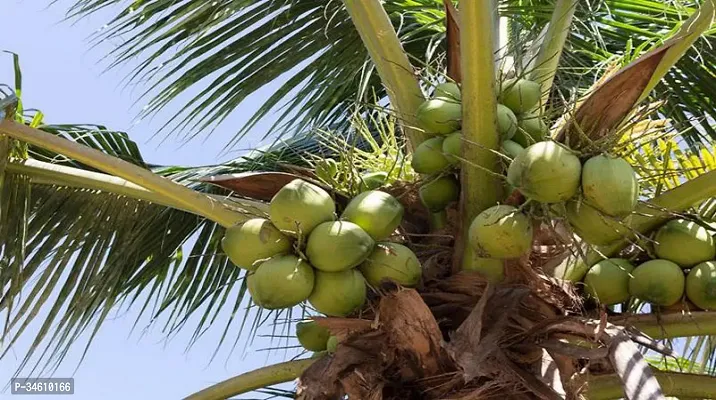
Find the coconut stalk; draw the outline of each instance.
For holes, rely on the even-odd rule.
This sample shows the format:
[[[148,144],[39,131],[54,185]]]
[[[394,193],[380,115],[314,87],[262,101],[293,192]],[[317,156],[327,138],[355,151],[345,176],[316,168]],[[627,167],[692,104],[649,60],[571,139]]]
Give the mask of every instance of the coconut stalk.
[[[546,106],[566,40],[568,36],[577,4],[577,0],[558,0],[555,5],[552,17],[533,65],[534,68],[530,71],[530,79],[540,84],[541,96],[540,106],[543,112]]]
[[[310,359],[295,360],[269,366],[248,372],[226,380],[204,389],[183,399],[185,400],[223,400],[259,389],[282,383],[288,382],[297,379],[308,367],[318,360],[311,357]]]
[[[385,87],[392,107],[396,113],[401,126],[409,142],[412,151],[429,136],[418,128],[416,114],[417,108],[424,102],[424,97],[413,69],[387,13],[379,0],[344,0],[347,11],[367,50]]]
[[[497,154],[500,144],[497,121],[495,77],[494,38],[497,13],[492,0],[476,0],[462,3],[460,11],[461,26],[460,33],[462,84],[462,130],[464,141],[461,168],[461,231],[457,238],[456,265],[463,265],[473,261],[474,255],[471,246],[467,245],[467,234],[470,224],[479,213],[497,203],[503,196],[502,182],[499,178],[499,160]]]
[[[123,178],[154,193],[157,197],[162,197],[164,203],[174,204],[180,208],[205,217],[225,227],[229,227],[247,219],[243,213],[231,208],[229,203],[220,201],[159,176],[147,170],[115,157],[110,156],[99,151],[34,128],[13,121],[3,120],[0,124],[0,133],[16,139],[66,156],[115,176]]]
[[[182,204],[137,185],[124,179],[109,175],[86,170],[29,159],[18,163],[12,162],[7,164],[6,171],[10,173],[21,174],[29,177],[32,183],[102,191],[152,203],[188,212],[193,212],[183,208]],[[236,199],[245,207],[255,209],[258,213],[267,211],[266,204],[253,201]],[[225,200],[222,196],[207,194],[207,196],[220,202]]]

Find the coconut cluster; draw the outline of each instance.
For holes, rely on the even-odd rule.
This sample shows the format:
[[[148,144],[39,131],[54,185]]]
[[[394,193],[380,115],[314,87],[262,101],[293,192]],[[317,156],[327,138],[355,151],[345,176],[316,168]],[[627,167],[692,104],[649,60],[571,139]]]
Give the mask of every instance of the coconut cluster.
[[[442,211],[452,202],[459,198],[459,183],[454,173],[459,168],[463,150],[461,92],[459,86],[451,81],[436,86],[433,96],[425,101],[417,110],[417,119],[422,129],[432,137],[418,145],[412,156],[412,167],[415,172],[431,176],[420,190],[420,199],[428,209],[434,212]],[[548,131],[547,126],[542,117],[533,110],[540,100],[540,85],[532,80],[516,79],[509,79],[502,83],[497,106],[497,128],[502,141],[501,152],[510,158],[514,158],[523,151],[525,147],[543,140]]]
[[[416,255],[405,245],[388,241],[402,222],[404,209],[401,203],[388,193],[375,190],[364,191],[351,200],[337,219],[334,199],[321,187],[300,179],[295,179],[279,190],[270,201],[269,218],[254,218],[228,229],[221,243],[224,251],[234,264],[249,271],[247,275],[247,288],[255,304],[268,309],[291,308],[305,301],[320,313],[329,316],[347,316],[360,309],[366,302],[368,286],[376,287],[386,279],[407,287],[416,287],[422,276],[422,267]],[[328,337],[317,326],[302,324],[297,335],[304,348],[315,351],[324,351]]]
[[[585,290],[587,294],[602,304],[611,305],[627,302],[631,297],[659,306],[671,306],[682,300],[685,294],[689,301],[702,310],[716,310],[716,241],[707,228],[695,222],[679,218],[669,221],[656,230],[654,237],[654,253],[657,258],[651,259],[634,266],[629,260],[618,258],[606,259],[592,266],[584,278]]]

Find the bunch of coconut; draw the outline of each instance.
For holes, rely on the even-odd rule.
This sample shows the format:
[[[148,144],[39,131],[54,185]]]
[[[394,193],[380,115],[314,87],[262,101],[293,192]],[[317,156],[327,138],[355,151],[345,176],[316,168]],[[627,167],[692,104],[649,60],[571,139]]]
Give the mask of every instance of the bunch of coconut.
[[[669,221],[656,230],[653,239],[654,254],[657,258],[651,259],[634,266],[629,260],[618,258],[604,260],[591,267],[584,280],[587,293],[601,304],[612,305],[626,302],[632,297],[659,306],[669,307],[679,302],[685,297],[698,308],[706,310],[716,310],[716,241],[707,228],[696,222],[680,218]]]
[[[459,185],[454,175],[455,169],[459,168],[463,145],[461,126],[462,112],[460,87],[452,82],[446,82],[436,86],[433,96],[425,101],[417,110],[417,119],[422,129],[432,137],[419,144],[412,156],[412,167],[415,172],[429,176],[420,192],[421,200],[428,209],[434,212],[441,211],[459,197]],[[540,85],[533,81],[513,78],[503,82],[498,98],[497,111],[497,128],[502,139],[501,152],[512,159],[522,152],[525,147],[543,140],[548,130],[543,118],[534,111],[540,100]]]
[[[364,191],[350,201],[340,216],[336,219],[336,206],[330,194],[315,184],[296,178],[280,189],[270,201],[269,218],[254,218],[228,229],[222,241],[223,250],[234,264],[249,271],[247,275],[247,287],[254,303],[266,309],[291,308],[305,301],[317,311],[328,316],[344,317],[360,310],[367,301],[367,286],[377,287],[386,279],[407,287],[416,287],[422,276],[422,267],[415,254],[405,245],[388,241],[402,222],[404,211],[402,204],[390,194],[375,190]],[[311,341],[300,337],[308,335],[323,344],[319,346],[305,345],[307,349],[318,351],[325,350],[325,341],[313,333],[298,334],[301,341]]]

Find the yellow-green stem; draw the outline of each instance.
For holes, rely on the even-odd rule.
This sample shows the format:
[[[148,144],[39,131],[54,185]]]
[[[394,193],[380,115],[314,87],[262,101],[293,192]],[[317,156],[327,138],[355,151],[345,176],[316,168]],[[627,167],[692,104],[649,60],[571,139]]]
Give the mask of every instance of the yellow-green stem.
[[[402,127],[413,149],[429,136],[417,128],[416,110],[423,102],[424,98],[417,79],[414,74],[413,68],[404,50],[389,18],[380,0],[343,0],[354,25],[358,32],[366,48],[387,91],[392,107],[396,112]]]
[[[665,395],[680,398],[712,398],[716,392],[716,377],[705,375],[688,374],[684,373],[655,371],[654,374],[660,385]],[[604,400],[619,399],[624,397],[623,388],[623,384],[620,378],[615,375],[599,375],[588,377],[588,388],[584,396],[591,400]]]
[[[534,63],[534,68],[530,73],[530,79],[540,83],[542,96],[541,103],[542,111],[546,105],[564,46],[569,33],[577,3],[577,0],[558,0],[555,5],[552,17],[547,31],[545,35],[537,57]]]
[[[474,259],[471,246],[466,245],[468,231],[470,224],[477,214],[494,205],[502,198],[503,185],[494,172],[498,171],[499,164],[495,151],[499,150],[500,140],[496,125],[496,108],[495,63],[493,51],[493,38],[497,15],[491,0],[475,0],[461,3],[460,15],[461,21],[460,39],[461,47],[461,67],[463,79],[462,92],[462,131],[464,139],[461,172],[461,197],[462,231],[460,238],[463,250],[462,264],[470,262]]]
[[[200,391],[185,398],[184,400],[223,400],[258,389],[290,381],[296,379],[311,365],[319,359],[304,359],[280,363],[251,371],[216,384]]]
[[[151,191],[157,195],[165,198],[166,202],[173,203],[184,209],[205,217],[225,227],[229,227],[245,219],[244,214],[231,208],[226,204],[155,174],[148,170],[61,137],[11,121],[3,120],[0,124],[0,132],[18,140],[61,154],[112,175],[120,177]]]
[[[165,196],[160,196],[155,193],[121,178],[101,173],[29,159],[18,163],[12,162],[7,164],[6,172],[29,176],[32,183],[71,187],[102,191],[177,209],[189,212],[192,211],[184,209],[182,205]],[[237,199],[235,203],[246,208],[248,215],[263,213],[267,211],[267,204],[259,202],[241,199]],[[206,194],[218,202],[225,201],[221,196]]]

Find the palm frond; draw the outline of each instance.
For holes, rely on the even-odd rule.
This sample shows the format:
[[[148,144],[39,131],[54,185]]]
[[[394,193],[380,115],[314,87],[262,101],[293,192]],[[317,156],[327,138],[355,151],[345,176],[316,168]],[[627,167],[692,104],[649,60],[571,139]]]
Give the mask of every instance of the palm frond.
[[[132,80],[152,82],[144,95],[152,95],[143,114],[157,111],[187,92],[193,96],[164,127],[171,130],[192,127],[192,133],[215,126],[260,89],[275,82],[279,77],[284,81],[236,134],[238,139],[272,111],[284,109],[268,131],[300,131],[312,124],[323,125],[341,121],[343,107],[367,93],[378,92],[383,98],[386,93],[368,67],[368,55],[341,2],[309,1],[225,0],[210,2],[183,0],[156,0],[139,3],[119,0],[79,0],[69,11],[70,16],[86,15],[107,8],[118,9],[117,14],[97,36],[96,40],[122,38],[122,43],[109,55],[113,58],[110,67],[138,57],[143,60],[130,75]],[[386,5],[395,25],[401,27],[402,38],[409,53],[422,59],[438,34],[444,30],[435,11],[440,2],[433,0],[410,1],[390,1]],[[363,73],[370,75],[367,87],[360,87],[359,82]]]
[[[375,92],[382,101],[386,94],[373,70],[367,54],[341,2],[301,1],[224,1],[212,2],[156,0],[138,3],[126,0],[78,0],[67,14],[72,18],[107,9],[116,10],[115,15],[97,35],[95,40],[120,39],[122,43],[110,54],[112,67],[138,57],[141,61],[128,78],[133,82],[151,82],[144,95],[148,103],[141,115],[154,113],[188,93],[191,97],[165,127],[169,133],[189,128],[193,135],[205,128],[218,126],[232,112],[262,88],[273,87],[279,78],[283,81],[234,137],[233,143],[275,111],[281,111],[269,131],[277,136],[304,131],[306,127],[346,123],[346,107],[355,101],[368,101],[367,95]],[[690,16],[698,2],[690,0],[660,2],[648,0],[591,0],[579,3],[561,63],[563,67],[556,78],[557,87],[588,88],[600,72],[593,66],[655,44]],[[714,115],[714,107],[708,99],[716,73],[713,64],[700,62],[714,56],[714,31],[692,49],[655,89],[653,99],[674,99],[663,108],[682,128],[695,127],[714,137],[716,132],[704,118]],[[390,0],[385,5],[409,55],[419,68],[436,59],[445,64],[444,25],[445,14],[441,1],[431,0],[406,1]],[[511,38],[527,43],[543,30],[552,15],[552,0],[517,1],[502,0],[501,12],[512,20]],[[698,135],[693,133],[689,140],[698,141]]]

